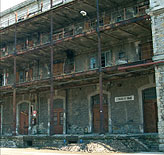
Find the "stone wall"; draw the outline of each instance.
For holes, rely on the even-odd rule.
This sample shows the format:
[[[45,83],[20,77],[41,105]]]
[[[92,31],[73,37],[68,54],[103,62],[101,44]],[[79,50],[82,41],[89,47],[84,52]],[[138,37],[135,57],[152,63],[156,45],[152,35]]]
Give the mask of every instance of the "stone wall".
[[[151,84],[154,81],[150,81],[148,76],[138,77],[131,78],[124,80],[120,80],[110,84],[110,88],[109,90],[111,93],[111,110],[113,133],[138,133],[142,132],[143,125],[142,118],[143,109],[141,109],[141,104],[143,103],[139,103],[138,88],[139,88],[145,85]],[[115,97],[128,96],[132,96],[130,95],[134,95],[134,100],[131,101],[115,102]],[[134,82],[135,80],[135,84]]]
[[[150,0],[150,13],[152,20],[152,33],[153,37],[154,55],[154,61],[163,61],[164,59],[164,0]],[[157,96],[158,114],[158,128],[159,136],[161,137],[160,146],[159,144],[160,150],[164,150],[164,142],[163,138],[164,132],[164,94],[164,66],[163,64],[155,67],[156,83]]]
[[[148,85],[153,85],[153,75],[144,75],[146,76],[141,76],[124,79],[104,84],[103,88],[104,92],[108,94],[108,98],[109,112],[110,113],[109,118],[111,124],[109,124],[109,128],[111,128],[110,133],[143,133],[143,123],[142,112],[143,114],[142,104],[139,99],[138,89],[143,86]],[[90,133],[92,132],[91,127],[92,129],[92,108],[91,104],[90,97],[95,95],[99,92],[97,84],[92,86],[88,86],[76,88],[69,89],[67,90],[68,94],[66,104],[66,133],[71,134],[84,134],[86,127]],[[27,102],[31,104],[32,110],[37,110],[36,125],[31,124],[31,134],[41,134],[47,135],[49,132],[48,124],[49,122],[49,107],[50,93],[48,90],[47,92],[37,93],[31,93],[24,95],[17,95],[17,104]],[[10,97],[6,97],[3,104],[3,135],[12,135],[12,96]],[[129,96],[134,94],[134,100],[131,101],[115,102],[115,97]],[[59,90],[54,92],[54,98],[62,98],[66,101],[66,90]]]
[[[164,150],[164,135],[163,137],[164,133],[164,65],[160,66],[157,66],[155,70],[156,71],[155,75],[156,73],[156,83],[157,97],[158,113],[158,128],[159,136],[161,137],[160,144],[160,150]]]
[[[158,143],[159,139],[157,135],[88,135],[72,136],[67,135],[63,136],[28,136],[4,137],[0,137],[1,147],[32,147],[53,149],[63,151],[85,152],[111,152],[141,152],[145,151],[148,152],[155,151],[155,152],[159,151],[158,148]]]
[[[79,134],[83,134],[84,132],[84,128],[88,128],[89,124],[89,105],[87,97],[89,93],[93,93],[91,92],[95,91],[94,87],[81,87],[83,88],[69,89],[68,93],[68,97],[67,114],[67,131],[68,133]]]

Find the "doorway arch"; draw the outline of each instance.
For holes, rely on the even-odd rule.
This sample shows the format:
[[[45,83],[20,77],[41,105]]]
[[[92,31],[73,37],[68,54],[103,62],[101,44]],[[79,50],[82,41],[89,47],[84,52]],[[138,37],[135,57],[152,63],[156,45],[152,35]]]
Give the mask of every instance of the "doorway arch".
[[[139,98],[140,112],[141,115],[140,120],[142,125],[141,128],[141,132],[144,133],[151,133],[158,132],[158,126],[157,128],[158,119],[157,106],[156,89],[156,85],[153,83],[144,86],[138,89]]]
[[[88,97],[88,101],[89,105],[88,103],[89,115],[89,127],[88,132],[93,133],[94,131],[94,118],[93,114],[94,116],[93,111],[93,98],[97,96],[98,94],[99,96],[99,91],[95,91],[95,92],[90,94]],[[112,124],[111,115],[111,111],[110,96],[110,92],[104,91],[103,90],[103,95],[107,96],[106,97],[106,103],[107,101],[106,105],[107,111],[106,118],[107,116],[106,120],[107,118],[107,132],[112,133]],[[98,107],[97,110],[95,105],[95,107],[95,112],[98,111]]]
[[[54,124],[54,129],[54,134],[66,134],[66,101],[65,97],[61,96],[55,96],[53,99],[54,102],[53,107],[54,115],[53,113],[54,117],[54,123],[55,123],[56,120],[56,124]],[[48,101],[48,117],[49,115],[48,120],[48,133],[50,136],[50,98]],[[56,103],[58,104],[55,104]]]
[[[16,133],[22,135],[29,135],[31,130],[31,102],[26,100],[22,100],[24,101],[20,101],[17,105],[17,110],[16,115],[17,113],[16,126]]]

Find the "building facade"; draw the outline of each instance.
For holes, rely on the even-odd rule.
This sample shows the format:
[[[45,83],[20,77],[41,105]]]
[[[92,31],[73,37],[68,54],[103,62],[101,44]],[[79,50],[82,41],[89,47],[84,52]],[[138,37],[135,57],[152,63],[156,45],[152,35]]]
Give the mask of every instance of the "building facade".
[[[126,134],[151,135],[159,136],[159,149],[164,151],[164,100],[163,96],[164,92],[164,40],[163,42],[164,26],[164,4],[163,0],[156,1],[154,0],[126,0],[110,1],[100,0],[97,6],[96,0],[60,0],[54,1],[45,0],[41,1],[31,0],[22,3],[12,8],[1,13],[0,36],[1,34],[0,51],[0,116],[1,136],[35,135],[48,136],[56,135],[60,136],[67,135],[95,135],[101,133],[108,135]]]

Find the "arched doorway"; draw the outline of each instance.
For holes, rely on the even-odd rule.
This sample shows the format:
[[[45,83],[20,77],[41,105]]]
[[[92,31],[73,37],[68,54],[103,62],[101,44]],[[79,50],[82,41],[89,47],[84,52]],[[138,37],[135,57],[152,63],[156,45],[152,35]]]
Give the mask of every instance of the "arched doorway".
[[[147,133],[154,133],[158,132],[157,124],[158,120],[157,111],[157,103],[156,92],[156,88],[154,87],[150,88],[148,88],[142,91],[143,104],[143,108],[144,124],[144,132]]]
[[[63,103],[64,103],[63,99],[54,99],[53,110],[54,108],[53,113],[54,111],[53,115],[54,119],[53,118],[54,122],[54,134],[63,134],[64,117]]]
[[[30,121],[31,110],[30,112],[30,104],[27,102],[23,102],[19,104],[18,105],[18,116],[17,114],[18,118],[18,133],[22,135],[28,135],[29,131]]]
[[[99,94],[93,96],[91,97],[92,111],[93,125],[92,129],[93,127],[93,132],[95,133],[99,133],[100,131],[100,109],[99,98]],[[104,131],[107,132],[108,132],[108,95],[104,94],[103,95],[103,111],[104,117],[103,115],[104,119]]]

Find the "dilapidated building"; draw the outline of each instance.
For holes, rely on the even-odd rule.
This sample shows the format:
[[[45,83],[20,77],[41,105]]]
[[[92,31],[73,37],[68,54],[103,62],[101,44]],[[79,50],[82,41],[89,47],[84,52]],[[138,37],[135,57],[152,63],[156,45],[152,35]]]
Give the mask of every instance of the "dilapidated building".
[[[99,0],[99,2],[95,0],[28,0],[8,10],[1,12],[0,35],[0,125],[1,140],[5,143],[7,137],[15,141],[16,147],[21,142],[27,142],[28,145],[35,145],[36,137],[43,138],[47,136],[50,142],[52,137],[58,139],[63,139],[72,135],[87,137],[91,139],[103,133],[106,137],[122,135],[132,138],[136,137],[135,141],[144,146],[153,149],[156,140],[160,150],[164,150],[164,40],[164,0]],[[144,136],[140,142],[138,137]],[[145,143],[151,139],[153,143]],[[71,141],[76,143],[76,138],[75,139]]]

